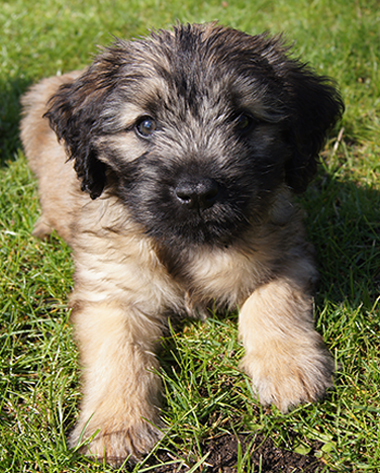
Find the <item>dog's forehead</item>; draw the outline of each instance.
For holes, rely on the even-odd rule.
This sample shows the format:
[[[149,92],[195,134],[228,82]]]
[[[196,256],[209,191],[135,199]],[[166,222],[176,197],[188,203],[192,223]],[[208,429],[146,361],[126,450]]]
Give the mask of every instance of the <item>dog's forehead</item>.
[[[126,112],[131,118],[139,109],[155,111],[158,107],[173,108],[180,112],[181,107],[191,109],[195,114],[211,108],[216,113],[228,113],[228,108],[251,110],[257,116],[275,121],[282,115],[281,94],[273,93],[273,89],[279,89],[279,79],[275,66],[282,54],[276,41],[260,36],[253,37],[238,31],[212,25],[179,26],[172,31],[153,32],[147,39],[121,43],[124,47],[117,50],[127,57],[125,72],[130,92]]]

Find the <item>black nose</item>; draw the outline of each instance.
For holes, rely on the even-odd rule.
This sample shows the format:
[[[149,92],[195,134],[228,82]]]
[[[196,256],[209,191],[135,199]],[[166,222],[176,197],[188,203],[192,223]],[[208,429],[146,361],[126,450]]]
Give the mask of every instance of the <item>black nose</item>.
[[[194,180],[184,180],[179,182],[175,189],[175,195],[181,204],[190,209],[196,208],[201,209],[206,209],[212,206],[216,201],[218,196],[219,190],[218,184],[213,179],[205,178]]]

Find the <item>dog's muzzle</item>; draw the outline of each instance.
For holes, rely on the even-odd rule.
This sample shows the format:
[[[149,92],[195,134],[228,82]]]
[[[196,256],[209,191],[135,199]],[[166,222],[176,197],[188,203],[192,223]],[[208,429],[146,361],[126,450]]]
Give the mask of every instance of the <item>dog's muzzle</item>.
[[[174,189],[174,194],[180,204],[190,209],[203,210],[212,207],[217,200],[220,192],[218,183],[214,180],[209,178],[200,178],[202,179],[190,180],[181,180]]]

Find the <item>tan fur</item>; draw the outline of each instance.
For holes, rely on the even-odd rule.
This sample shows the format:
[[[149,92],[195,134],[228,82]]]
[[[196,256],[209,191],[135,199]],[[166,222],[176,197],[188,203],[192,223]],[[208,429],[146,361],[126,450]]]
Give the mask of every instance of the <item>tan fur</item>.
[[[38,178],[42,213],[34,232],[35,236],[44,237],[54,229],[72,246],[76,270],[74,291],[71,297],[76,337],[80,350],[83,369],[83,399],[79,421],[71,437],[71,445],[94,436],[86,452],[118,465],[129,455],[135,458],[148,451],[160,437],[159,404],[160,381],[155,371],[159,367],[154,353],[169,311],[197,315],[206,313],[205,308],[215,302],[222,307],[240,307],[240,336],[247,351],[242,365],[251,378],[262,404],[275,404],[284,412],[297,403],[317,400],[332,383],[332,360],[313,326],[311,288],[317,276],[310,254],[310,248],[305,242],[300,213],[292,203],[290,192],[284,184],[276,191],[270,210],[263,221],[255,225],[240,239],[229,246],[189,250],[184,260],[186,284],[172,276],[162,262],[155,242],[129,214],[125,205],[107,190],[97,199],[91,200],[88,194],[82,191],[72,164],[44,116],[49,98],[56,92],[61,84],[75,80],[81,73],[77,72],[46,79],[32,89],[23,99],[26,113],[21,126],[21,136],[30,165]],[[117,134],[109,138],[108,144],[129,153],[131,160],[139,144],[137,138]],[[135,106],[124,105],[123,120],[132,122],[139,113]]]
[[[71,165],[66,165],[67,158],[63,152],[62,148],[57,145],[57,137],[52,131],[47,120],[41,119],[46,110],[48,100],[54,93],[60,85],[77,77],[80,73],[73,72],[64,76],[45,79],[31,89],[30,93],[23,97],[23,107],[30,111],[24,119],[21,129],[21,137],[30,166],[33,171],[39,179],[40,199],[42,207],[51,208],[51,210],[43,214],[41,218],[35,227],[34,236],[43,237],[49,234],[55,229],[67,242],[71,241],[71,230],[70,226],[75,219],[74,215],[80,204],[81,197],[77,180]],[[52,208],[50,202],[54,202],[54,208]],[[52,179],[54,177],[54,185]]]

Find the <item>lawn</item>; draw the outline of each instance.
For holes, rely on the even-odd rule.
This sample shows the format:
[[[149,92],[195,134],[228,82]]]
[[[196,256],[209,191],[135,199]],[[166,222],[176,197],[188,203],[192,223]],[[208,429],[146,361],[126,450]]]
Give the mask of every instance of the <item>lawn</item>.
[[[249,381],[239,369],[242,348],[237,339],[237,315],[214,316],[204,323],[187,321],[163,340],[160,354],[165,400],[162,416],[168,430],[156,451],[140,465],[127,467],[127,471],[153,471],[228,472],[304,471],[380,472],[380,159],[380,6],[378,0],[251,0],[163,2],[156,0],[0,0],[0,413],[0,470],[4,472],[110,472],[110,466],[97,465],[67,447],[65,435],[75,423],[80,395],[78,361],[66,304],[72,285],[73,268],[68,247],[56,236],[43,243],[30,235],[39,213],[36,183],[26,163],[18,137],[19,95],[40,78],[87,66],[99,46],[110,44],[113,36],[128,38],[146,34],[149,29],[167,27],[176,21],[201,22],[213,20],[255,34],[265,31],[284,32],[294,47],[294,54],[311,63],[317,72],[335,77],[347,106],[343,121],[333,130],[323,152],[318,175],[300,201],[307,212],[306,222],[310,239],[315,245],[319,261],[320,281],[315,300],[316,324],[337,361],[336,387],[323,402],[299,407],[285,415],[275,408],[261,408],[254,398]],[[213,466],[212,459],[228,450],[221,442],[234,439],[236,459],[224,459],[232,470]],[[268,461],[275,453],[288,459],[283,470]]]

